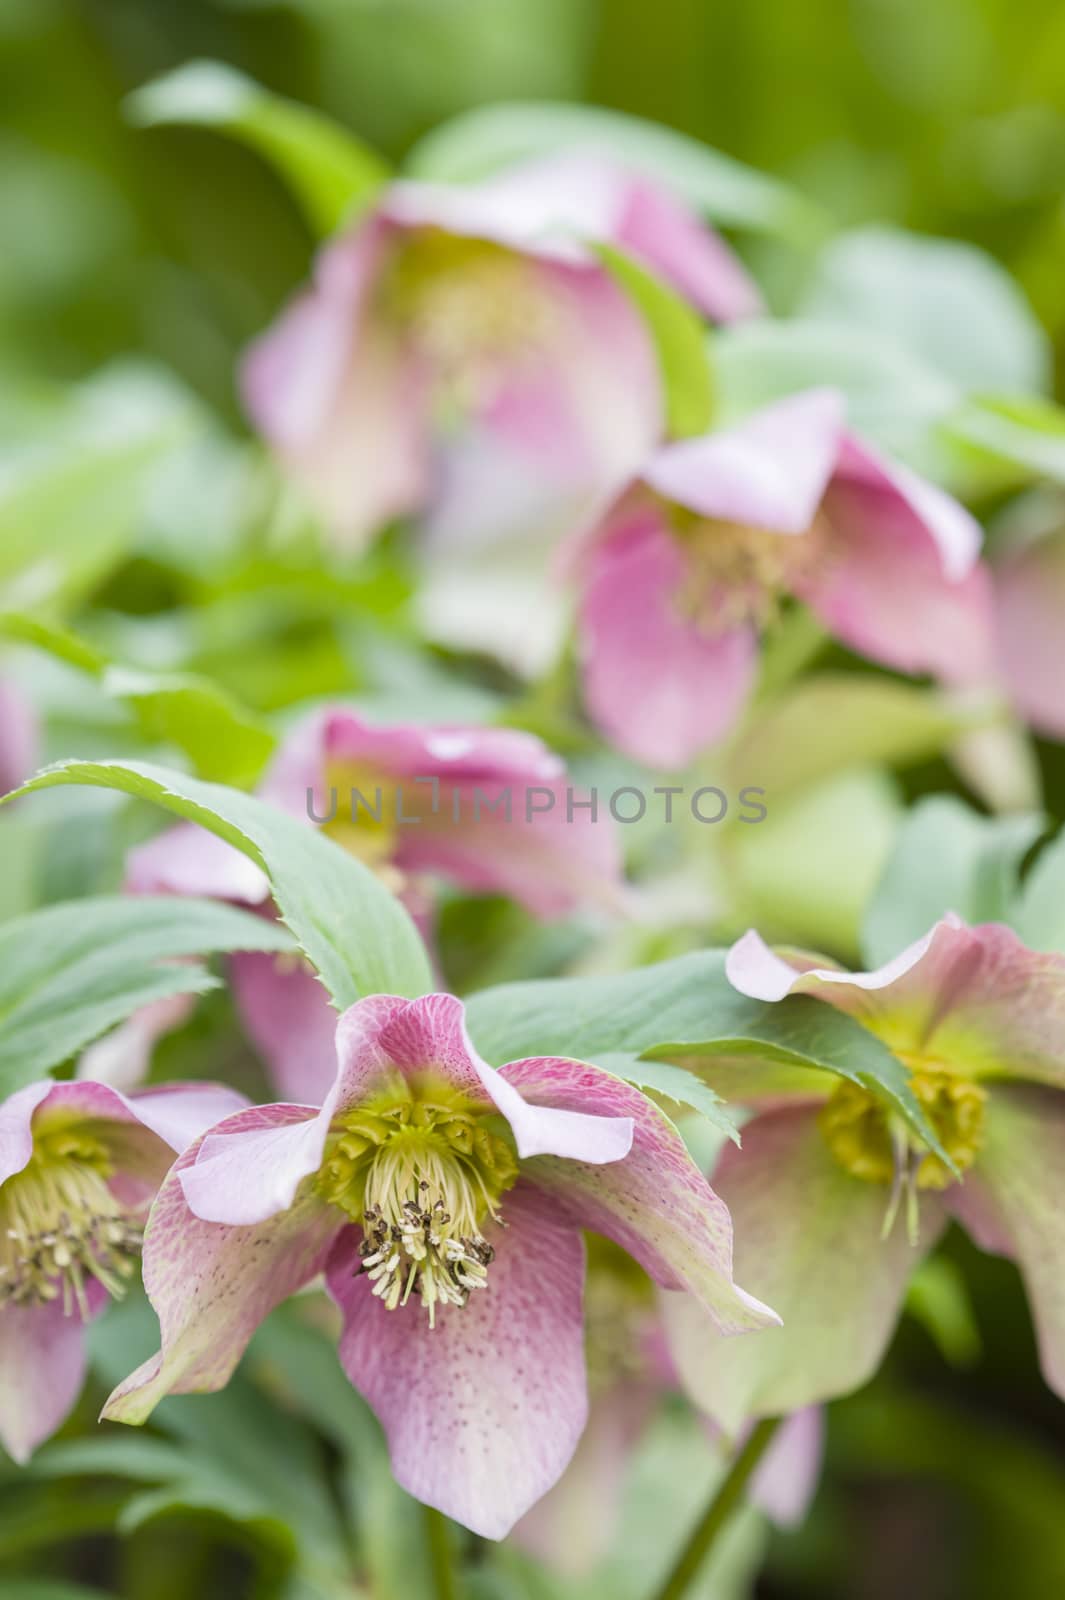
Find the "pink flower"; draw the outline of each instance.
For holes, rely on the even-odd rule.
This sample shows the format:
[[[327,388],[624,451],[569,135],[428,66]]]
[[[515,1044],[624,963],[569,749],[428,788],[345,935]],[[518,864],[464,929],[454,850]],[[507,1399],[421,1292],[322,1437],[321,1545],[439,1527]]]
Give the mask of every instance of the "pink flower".
[[[525,166],[470,187],[397,182],[388,189],[372,214],[321,254],[313,284],[251,351],[243,374],[246,403],[256,424],[313,497],[337,538],[357,548],[392,517],[423,512],[432,536],[469,541],[580,521],[636,469],[661,432],[662,406],[654,353],[642,321],[585,240],[610,241],[636,255],[718,320],[759,309],[758,294],[724,245],[663,191],[598,161],[557,159]]]
[[[430,880],[440,877],[474,892],[507,893],[541,917],[559,916],[589,901],[617,909],[622,893],[620,848],[612,819],[593,816],[579,792],[568,789],[563,762],[531,734],[499,728],[372,726],[345,709],[313,713],[288,734],[259,791],[264,799],[313,826],[311,811],[330,835],[382,876],[426,930],[431,917]],[[229,969],[242,1015],[282,1094],[297,1099],[324,1097],[335,1070],[333,1039],[336,1018],[315,975],[293,958],[243,953],[232,958]],[[249,859],[205,830],[185,823],[129,853],[126,884],[133,892],[207,895],[265,907],[269,899],[269,882]]]
[[[0,1442],[19,1463],[59,1426],[75,1402],[85,1374],[84,1324],[101,1311],[109,1295],[120,1296],[137,1269],[143,1223],[151,1200],[177,1152],[212,1123],[246,1103],[234,1090],[203,1084],[152,1089],[129,1098],[102,1083],[38,1081],[14,1093],[0,1106]]]
[[[621,749],[653,766],[680,767],[732,728],[750,693],[757,673],[759,636],[783,598],[794,595],[810,607],[834,637],[875,660],[906,673],[931,673],[951,682],[980,678],[989,654],[990,622],[986,575],[976,563],[981,529],[962,507],[929,483],[882,457],[844,430],[842,398],[832,390],[813,390],[766,407],[735,427],[661,448],[612,508],[576,558],[581,595],[579,625],[586,704],[599,727]]]
[[[641,1269],[617,1247],[593,1235],[588,1239],[588,1276],[585,1297],[585,1341],[590,1403],[588,1422],[571,1463],[559,1481],[515,1526],[513,1540],[564,1577],[579,1578],[590,1574],[616,1541],[627,1474],[632,1458],[667,1397],[678,1393],[678,1378],[668,1350],[653,1286]],[[794,1414],[778,1433],[751,1483],[751,1498],[778,1526],[793,1527],[803,1522],[820,1477],[823,1448],[823,1413],[817,1407]],[[712,1422],[705,1430],[716,1445],[720,1432]]]
[[[114,1391],[104,1414],[124,1422],[142,1422],[165,1393],[219,1389],[226,1383],[257,1324],[274,1306],[322,1273],[343,1318],[340,1360],[385,1427],[395,1476],[405,1489],[487,1537],[498,1538],[560,1477],[583,1429],[587,1407],[582,1337],[583,1227],[614,1238],[658,1281],[694,1295],[722,1331],[764,1326],[774,1316],[733,1284],[729,1219],[672,1126],[637,1090],[593,1066],[552,1057],[521,1060],[495,1071],[477,1057],[466,1034],[460,1001],[434,994],[416,1001],[375,995],[343,1014],[337,1028],[337,1075],[323,1106],[267,1105],[231,1116],[181,1157],[159,1193],[145,1238],[145,1285],[161,1321],[162,1349]]]
[[[743,1152],[725,1151],[713,1181],[733,1212],[739,1271],[758,1294],[770,1296],[786,1327],[727,1346],[676,1297],[667,1297],[673,1350],[689,1393],[728,1429],[750,1416],[776,1414],[853,1390],[874,1372],[893,1329],[909,1277],[951,1217],[962,1224],[980,1247],[1013,1257],[1020,1266],[1034,1313],[1044,1376],[1059,1395],[1065,1389],[1065,956],[1031,952],[1002,924],[969,927],[952,914],[879,971],[855,974],[773,954],[752,931],[729,952],[728,977],[742,993],[770,1003],[798,993],[845,1011],[884,1041],[909,1072],[910,1087],[959,1173],[958,1178],[870,1093],[850,1082],[834,1082],[818,1072],[751,1062],[741,1069],[737,1096],[762,1109],[743,1129]]]

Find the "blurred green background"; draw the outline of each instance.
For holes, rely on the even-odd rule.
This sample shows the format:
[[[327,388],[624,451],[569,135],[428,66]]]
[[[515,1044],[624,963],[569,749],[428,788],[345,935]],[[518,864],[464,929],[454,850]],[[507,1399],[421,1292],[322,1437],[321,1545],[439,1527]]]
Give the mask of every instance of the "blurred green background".
[[[674,0],[315,0],[284,6],[238,0],[0,0],[0,431],[21,430],[57,389],[116,357],[140,353],[176,373],[233,426],[240,422],[232,378],[236,354],[306,271],[312,240],[282,183],[253,154],[202,129],[133,130],[122,118],[123,96],[146,80],[198,56],[229,62],[273,89],[322,108],[397,159],[438,121],[468,106],[505,98],[581,99],[651,117],[793,182],[841,227],[878,219],[982,244],[1016,275],[1054,344],[1060,377],[1065,348],[1065,11],[1058,0],[765,0],[746,5]],[[756,1594],[767,1600],[892,1600],[903,1587],[914,1600],[1039,1600],[1065,1592],[1065,1422],[1037,1376],[1029,1323],[1014,1271],[951,1238],[947,1254],[959,1271],[940,1300],[903,1324],[886,1373],[869,1393],[833,1408],[826,1481],[806,1530],[772,1538]],[[189,1495],[143,1507],[117,1542],[113,1523],[129,1492],[99,1473],[56,1483],[5,1479],[0,1516],[0,1597],[22,1600],[17,1570],[67,1586],[31,1589],[37,1600],[71,1600],[73,1579],[138,1600],[279,1594],[291,1563],[285,1466],[260,1491],[273,1511],[241,1498],[260,1464],[227,1452],[228,1410],[243,1405],[241,1394],[169,1413],[192,1479],[210,1457],[233,1491],[220,1511],[189,1510]],[[309,657],[297,616],[287,656],[271,634],[268,655],[285,687],[275,695],[263,658],[253,694],[261,707],[329,690],[351,664]],[[808,261],[764,241],[741,240],[779,312],[799,300]],[[286,1409],[263,1416],[256,1398],[260,1444],[244,1445],[245,1457],[291,1448],[294,1481],[305,1472]],[[516,1568],[485,1577],[477,1592],[501,1600],[542,1600],[557,1593]],[[325,1426],[300,1447],[336,1489],[336,1446]],[[276,1333],[266,1364],[289,1360],[286,1379],[298,1392],[307,1362]],[[109,1354],[78,1416],[86,1423],[121,1352]],[[950,1337],[969,1300],[982,1345]],[[394,1600],[420,1595],[416,1574],[396,1569]],[[70,856],[100,848],[95,833],[67,843]],[[155,609],[143,576],[129,610]],[[316,1420],[328,1419],[334,1396],[322,1392]],[[218,475],[205,479],[207,499],[224,491]],[[286,1587],[291,1599],[327,1591]],[[211,667],[209,636],[198,664]]]

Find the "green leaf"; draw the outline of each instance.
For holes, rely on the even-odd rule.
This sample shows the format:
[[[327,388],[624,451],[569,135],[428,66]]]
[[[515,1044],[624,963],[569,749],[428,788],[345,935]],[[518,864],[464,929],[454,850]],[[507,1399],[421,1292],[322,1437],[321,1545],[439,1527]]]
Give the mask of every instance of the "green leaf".
[[[423,941],[403,907],[374,874],[319,831],[249,795],[146,763],[69,761],[46,769],[16,791],[15,796],[61,785],[82,784],[116,790],[151,802],[205,827],[250,857],[267,874],[281,915],[325,985],[338,1009],[344,1010],[365,994],[388,992],[415,996],[433,989],[432,971]]]
[[[961,734],[981,724],[984,714],[951,701],[942,692],[882,677],[849,673],[825,673],[804,679],[774,698],[740,735],[727,754],[726,770],[733,785],[759,785],[771,797],[798,790],[840,771],[868,764],[906,765],[936,754]]]
[[[867,328],[849,327],[825,321],[752,319],[715,332],[713,345],[718,404],[725,420],[735,420],[768,403],[807,388],[826,385],[840,389],[847,399],[849,420],[854,428],[882,447],[920,463],[928,451],[932,431],[959,405],[962,397],[956,384],[889,336]]]
[[[824,224],[816,210],[792,188],[684,135],[630,115],[591,106],[551,102],[512,102],[474,108],[437,127],[416,145],[405,165],[410,176],[437,181],[475,181],[511,163],[571,150],[598,151],[666,184],[697,210],[722,223],[805,241]]]
[[[724,1109],[721,1096],[695,1073],[671,1062],[641,1059],[637,1054],[608,1052],[597,1055],[596,1065],[646,1092],[657,1104],[664,1100],[697,1111],[738,1145],[739,1133],[733,1120]]]
[[[933,796],[918,803],[906,818],[866,915],[862,941],[866,959],[872,967],[882,965],[923,935],[949,910],[971,923],[1008,920],[1017,889],[1020,863],[1046,824],[1042,817],[1025,815],[991,818],[979,815],[953,796]]]
[[[50,906],[0,925],[0,1085],[5,1093],[40,1078],[148,1002],[181,993],[201,993],[216,983],[201,966],[176,959],[231,950],[283,951],[293,948],[290,936],[276,924],[225,904],[184,898],[119,896],[94,898]]]
[[[317,111],[269,92],[236,70],[217,61],[191,62],[137,90],[127,101],[128,117],[138,125],[193,124],[220,129],[245,142],[272,163],[289,185],[317,236],[327,236],[366,204],[389,175],[386,162],[350,132]]]
[[[945,438],[979,452],[997,462],[1019,470],[1022,475],[1065,485],[1065,408],[1035,397],[985,397],[971,398],[945,420],[942,430]]]
[[[1032,950],[1065,953],[1065,833],[1059,833],[1037,856],[1012,906],[1009,919],[1020,937]]]
[[[621,974],[512,983],[481,991],[468,999],[468,1024],[477,1047],[494,1065],[531,1055],[554,1054],[596,1062],[600,1057],[626,1053],[691,1066],[718,1061],[746,1066],[755,1085],[761,1068],[816,1069],[861,1085],[889,1104],[942,1159],[947,1158],[911,1090],[905,1068],[880,1040],[847,1015],[812,997],[797,996],[772,1005],[753,1001],[735,991],[725,977],[723,952],[708,950]]]
[[[241,786],[252,784],[260,775],[275,747],[276,739],[261,721],[208,680],[189,675],[156,675],[116,666],[105,669],[102,685],[105,692],[132,707],[146,736],[177,746],[190,757],[199,776]]]
[[[965,390],[1041,391],[1047,389],[1053,368],[1050,343],[1013,278],[990,256],[970,243],[921,236],[885,226],[871,226],[842,234],[831,240],[820,256],[798,311],[800,316],[868,328],[890,338]]]
[[[145,736],[180,748],[191,758],[197,775],[242,787],[258,779],[276,744],[275,736],[256,716],[207,679],[188,674],[155,674],[108,663],[106,656],[65,628],[21,613],[0,614],[0,636],[37,648],[97,678],[105,695],[131,708]]]
[[[714,401],[710,362],[703,324],[694,311],[675,291],[626,254],[612,246],[599,245],[598,252],[617,281],[642,315],[654,342],[666,400],[667,426],[671,437],[679,438],[699,435],[708,429],[713,415]]]
[[[176,385],[138,368],[106,372],[73,390],[61,412],[30,446],[19,446],[0,455],[0,602],[6,610],[36,610],[47,602],[67,603],[88,591],[124,557],[134,541],[152,470],[199,426],[195,407]]]

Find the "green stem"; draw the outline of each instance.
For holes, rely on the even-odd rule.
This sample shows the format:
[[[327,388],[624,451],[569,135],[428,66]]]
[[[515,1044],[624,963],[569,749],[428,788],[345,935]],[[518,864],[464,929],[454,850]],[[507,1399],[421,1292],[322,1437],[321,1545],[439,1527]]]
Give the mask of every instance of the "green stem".
[[[761,1420],[754,1428],[690,1536],[663,1585],[657,1592],[655,1600],[680,1600],[696,1576],[721,1530],[742,1499],[747,1483],[758,1465],[783,1419],[770,1418]]]
[[[435,1600],[459,1600],[459,1591],[453,1561],[453,1549],[448,1521],[440,1512],[430,1506],[423,1506],[423,1522]]]

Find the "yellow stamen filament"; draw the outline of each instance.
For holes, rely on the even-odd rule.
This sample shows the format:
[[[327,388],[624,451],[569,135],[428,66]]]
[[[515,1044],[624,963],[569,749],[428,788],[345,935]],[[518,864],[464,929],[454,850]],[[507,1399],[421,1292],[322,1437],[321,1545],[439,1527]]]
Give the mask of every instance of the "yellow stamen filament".
[[[0,1187],[0,1304],[39,1305],[60,1301],[67,1316],[76,1308],[83,1318],[89,1317],[86,1286],[94,1278],[114,1297],[122,1297],[135,1270],[142,1239],[141,1218],[117,1200],[108,1185],[113,1169],[100,1139],[83,1131],[65,1130],[38,1134],[29,1164]]]
[[[482,1233],[487,1219],[501,1224],[500,1199],[518,1177],[516,1156],[492,1109],[466,1097],[439,1076],[429,1073],[411,1080],[394,1075],[359,1109],[342,1115],[334,1126],[335,1136],[317,1181],[320,1194],[363,1227],[360,1270],[373,1282],[373,1292],[390,1311],[405,1305],[416,1290],[433,1328],[438,1305],[465,1306],[472,1291],[485,1287],[494,1249]]]

